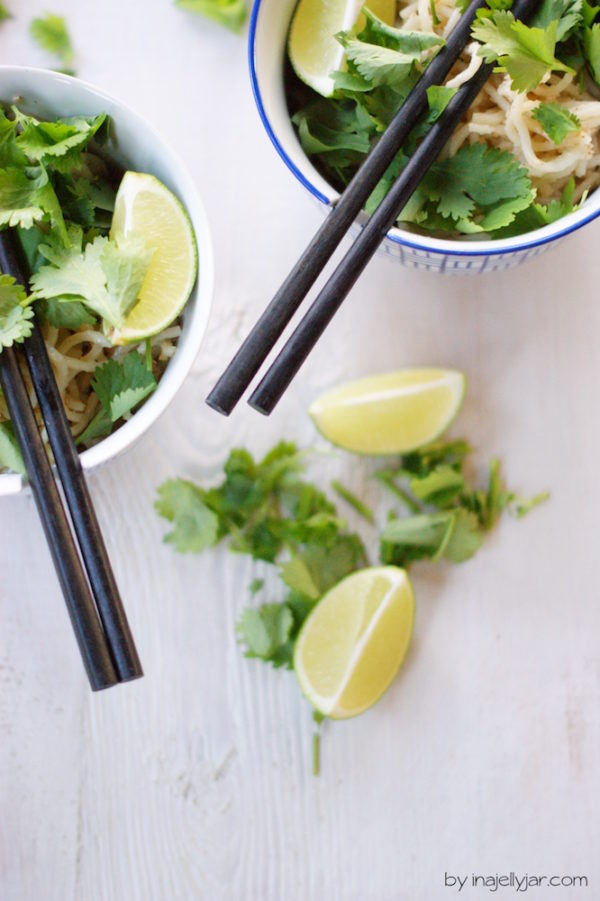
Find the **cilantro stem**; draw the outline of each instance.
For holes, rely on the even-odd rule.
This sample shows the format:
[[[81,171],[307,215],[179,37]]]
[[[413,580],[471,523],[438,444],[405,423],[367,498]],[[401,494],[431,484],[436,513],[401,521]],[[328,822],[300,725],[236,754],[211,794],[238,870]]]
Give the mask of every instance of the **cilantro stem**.
[[[402,501],[405,506],[413,513],[417,514],[422,512],[422,507],[411,497],[407,491],[397,484],[394,478],[393,472],[389,470],[380,470],[374,474],[379,481]]]
[[[147,338],[145,343],[146,343],[145,355],[146,359],[146,366],[149,372],[152,372],[152,348],[151,339]]]
[[[317,731],[313,733],[313,767],[312,771],[314,776],[320,775],[320,732]]]
[[[360,515],[365,519],[372,524],[374,523],[374,515],[372,510],[355,495],[341,483],[334,479],[331,483],[332,489],[356,511]]]

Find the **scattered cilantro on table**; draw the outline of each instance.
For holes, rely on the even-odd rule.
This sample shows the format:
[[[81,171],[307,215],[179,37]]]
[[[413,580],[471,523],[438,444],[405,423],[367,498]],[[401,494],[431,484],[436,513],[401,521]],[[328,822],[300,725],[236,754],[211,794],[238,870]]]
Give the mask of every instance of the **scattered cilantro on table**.
[[[230,550],[270,565],[279,579],[254,579],[249,593],[260,601],[244,608],[236,627],[247,657],[259,658],[277,667],[292,667],[294,641],[306,617],[321,597],[345,576],[369,564],[360,534],[350,531],[332,501],[305,475],[305,457],[293,443],[281,442],[259,463],[246,450],[234,449],[224,465],[224,480],[208,490],[184,479],[171,479],[159,487],[155,510],[172,525],[164,540],[181,553],[204,551],[226,540]],[[544,494],[527,500],[504,488],[497,459],[491,462],[486,488],[473,487],[465,472],[465,463],[472,450],[465,441],[435,442],[402,458],[374,475],[397,500],[380,532],[380,562],[405,567],[419,560],[462,562],[474,555],[505,510],[521,517],[548,496]],[[334,491],[372,526],[375,518],[369,507],[340,483],[333,482]]]
[[[247,17],[246,0],[175,0],[176,7],[193,12],[211,19],[235,32],[241,31]]]
[[[156,510],[174,526],[164,539],[180,552],[201,551],[227,538],[229,549],[272,565],[279,575],[282,598],[265,598],[265,584],[254,583],[252,589],[263,598],[260,606],[246,608],[238,624],[238,631],[248,656],[262,659],[276,666],[291,666],[294,640],[304,620],[318,599],[344,576],[366,565],[366,554],[360,537],[346,528],[334,505],[319,488],[304,477],[304,457],[292,443],[281,442],[258,463],[246,450],[233,449],[224,467],[224,480],[215,488],[205,489],[181,478],[168,481],[159,488]]]
[[[74,50],[64,17],[51,13],[47,13],[43,16],[36,18],[30,23],[30,33],[34,40],[46,51],[58,57],[67,70],[67,74],[73,74],[69,68],[74,60]]]

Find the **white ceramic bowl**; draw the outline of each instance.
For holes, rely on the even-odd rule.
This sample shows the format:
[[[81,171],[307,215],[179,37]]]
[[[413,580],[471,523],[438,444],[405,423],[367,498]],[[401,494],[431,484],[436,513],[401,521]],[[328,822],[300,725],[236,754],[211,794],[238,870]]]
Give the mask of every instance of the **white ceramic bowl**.
[[[280,156],[299,181],[326,211],[338,195],[314,167],[302,149],[289,117],[284,93],[283,74],[287,34],[296,0],[255,0],[252,12],[249,39],[249,61],[252,86],[261,119],[268,135]],[[596,190],[586,201],[580,209],[552,224],[519,237],[496,240],[445,240],[421,235],[396,227],[390,230],[381,247],[382,253],[412,267],[439,272],[472,272],[495,271],[511,268],[555,246],[564,238],[600,214],[600,190]]]
[[[95,115],[103,111],[108,112],[113,124],[114,145],[109,148],[110,155],[126,168],[153,174],[164,183],[180,198],[190,217],[197,238],[199,267],[197,284],[183,312],[183,332],[174,355],[161,379],[157,389],[134,416],[111,435],[81,455],[82,465],[87,470],[101,465],[131,447],[164,411],[184,381],[197,355],[207,326],[213,291],[213,252],[207,217],[191,176],[168,143],[140,116],[121,102],[80,80],[49,71],[22,67],[0,66],[0,101],[10,102],[19,97],[25,110],[42,118],[81,114]],[[19,493],[23,487],[23,481],[19,475],[0,474],[0,496]]]

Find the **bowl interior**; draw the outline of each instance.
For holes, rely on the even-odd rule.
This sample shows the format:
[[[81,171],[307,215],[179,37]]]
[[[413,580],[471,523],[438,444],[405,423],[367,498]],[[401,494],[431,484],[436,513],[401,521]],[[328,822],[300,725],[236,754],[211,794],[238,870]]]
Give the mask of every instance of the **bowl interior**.
[[[87,469],[97,466],[120,453],[137,440],[165,409],[185,378],[195,359],[207,325],[212,297],[213,277],[212,245],[206,215],[191,177],[170,146],[143,118],[120,102],[92,86],[73,78],[44,70],[0,66],[0,98],[4,103],[21,102],[28,112],[41,118],[77,115],[94,115],[107,112],[112,121],[110,155],[126,168],[153,174],[178,196],[189,214],[197,238],[199,267],[197,284],[183,312],[183,330],[175,355],[169,363],[157,389],[134,416],[111,435],[81,455],[82,464]],[[0,474],[0,495],[17,493],[22,487],[21,477],[10,474]]]
[[[252,85],[260,116],[271,140],[283,161],[310,193],[323,204],[333,204],[338,194],[312,164],[302,148],[290,119],[286,101],[283,75],[288,31],[296,0],[255,0],[252,14],[249,41],[249,60]],[[387,240],[429,253],[457,256],[491,256],[524,252],[563,237],[600,215],[600,188],[589,196],[579,209],[549,225],[521,236],[495,240],[441,239],[395,227],[388,232]]]

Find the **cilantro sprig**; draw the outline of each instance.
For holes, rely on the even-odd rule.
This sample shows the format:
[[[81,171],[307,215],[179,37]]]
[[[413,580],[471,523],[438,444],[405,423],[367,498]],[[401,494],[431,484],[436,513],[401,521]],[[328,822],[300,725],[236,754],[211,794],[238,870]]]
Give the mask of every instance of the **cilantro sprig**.
[[[246,0],[175,0],[175,5],[182,9],[195,13],[213,20],[235,32],[241,31],[247,17]]]
[[[144,357],[135,351],[131,351],[120,360],[112,358],[97,368],[94,372],[92,380],[92,387],[100,403],[100,408],[86,428],[77,438],[77,444],[86,444],[111,433],[114,423],[125,417],[153,392],[157,386],[156,379],[147,366]]]
[[[2,348],[9,347],[16,343],[20,343],[31,335],[33,324],[33,311],[22,286],[17,284],[14,278],[5,274],[0,276],[0,353]]]
[[[256,462],[248,450],[234,449],[225,464],[223,481],[212,489],[204,489],[186,480],[172,478],[159,488],[156,511],[173,525],[164,540],[181,553],[202,551],[226,539],[230,549],[271,565],[279,577],[281,598],[268,598],[265,583],[254,584],[255,593],[260,593],[261,603],[244,611],[237,627],[248,656],[262,659],[276,666],[292,666],[293,643],[302,623],[318,599],[344,576],[366,564],[366,554],[360,537],[347,529],[345,521],[339,517],[335,506],[318,487],[304,477],[304,457],[293,443],[283,442],[274,447],[262,460]]]
[[[30,25],[30,33],[33,38],[43,49],[59,58],[64,67],[70,67],[74,59],[74,52],[69,32],[64,18],[54,13],[48,13],[43,16],[33,19]]]
[[[318,600],[342,578],[368,564],[361,535],[348,530],[335,505],[305,474],[306,457],[294,444],[282,442],[258,463],[246,449],[232,450],[224,467],[224,480],[208,490],[186,479],[171,479],[159,487],[155,508],[172,526],[163,539],[181,553],[200,552],[226,541],[231,551],[246,554],[272,570],[272,577],[253,580],[249,593],[260,601],[244,608],[236,629],[247,656],[258,658],[275,666],[292,666],[294,641],[305,619]],[[504,510],[522,516],[548,496],[525,499],[505,489],[497,460],[491,461],[486,488],[473,486],[464,471],[471,448],[464,440],[434,443],[375,473],[375,477],[396,500],[383,525],[377,526],[371,508],[337,481],[331,487],[380,535],[380,562],[407,567],[419,560],[463,562],[476,553]]]

